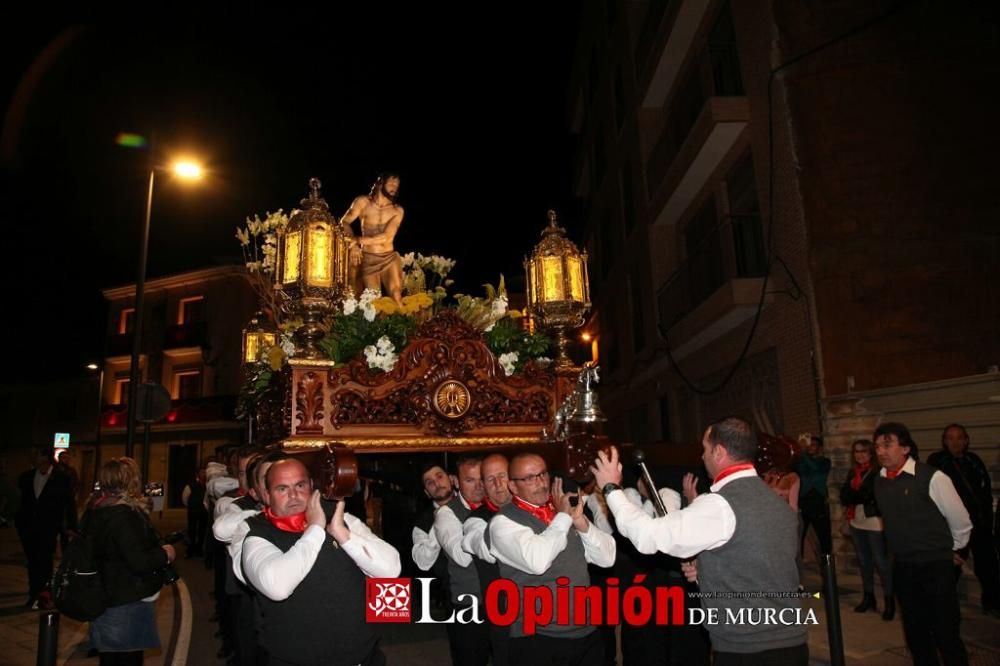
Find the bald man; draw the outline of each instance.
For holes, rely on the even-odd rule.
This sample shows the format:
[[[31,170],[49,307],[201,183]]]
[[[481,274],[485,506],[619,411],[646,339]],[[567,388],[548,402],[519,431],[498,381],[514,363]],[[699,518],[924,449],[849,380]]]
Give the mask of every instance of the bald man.
[[[267,471],[265,487],[265,506],[261,513],[247,519],[249,530],[242,548],[242,571],[248,583],[256,590],[262,618],[260,644],[267,653],[269,666],[300,665],[346,666],[360,664],[372,666],[386,662],[378,646],[379,634],[365,620],[365,577],[397,577],[400,571],[400,559],[397,550],[376,536],[361,521],[348,521],[343,499],[334,504],[322,502],[304,465],[296,459],[275,461]]]
[[[585,501],[570,502],[578,493],[564,493],[560,478],[552,482],[544,459],[534,454],[520,454],[510,462],[508,488],[512,495],[511,503],[501,507],[488,526],[491,553],[497,559],[501,576],[513,580],[522,590],[528,586],[547,586],[556,599],[557,578],[566,577],[571,587],[591,585],[587,563],[609,568],[615,561],[616,544],[609,534],[593,526],[583,513]],[[604,645],[591,623],[538,626],[535,635],[525,635],[523,605],[518,617],[510,628],[509,662],[520,665],[538,664],[547,666],[554,663],[576,666],[598,666],[603,663]]]

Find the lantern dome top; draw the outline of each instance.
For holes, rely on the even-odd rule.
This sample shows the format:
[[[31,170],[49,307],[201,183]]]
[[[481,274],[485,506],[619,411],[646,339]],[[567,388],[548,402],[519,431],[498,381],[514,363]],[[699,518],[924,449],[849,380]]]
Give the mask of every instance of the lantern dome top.
[[[319,218],[330,218],[329,206],[319,193],[322,186],[321,182],[318,178],[314,177],[309,180],[309,186],[310,190],[308,196],[300,200],[301,210],[294,214],[290,223],[298,218],[302,219],[313,220]]]
[[[551,256],[581,256],[581,252],[575,244],[566,237],[566,230],[558,224],[557,215],[554,210],[549,210],[547,214],[549,222],[548,226],[541,232],[542,239],[535,248],[533,252],[534,256],[544,255]]]

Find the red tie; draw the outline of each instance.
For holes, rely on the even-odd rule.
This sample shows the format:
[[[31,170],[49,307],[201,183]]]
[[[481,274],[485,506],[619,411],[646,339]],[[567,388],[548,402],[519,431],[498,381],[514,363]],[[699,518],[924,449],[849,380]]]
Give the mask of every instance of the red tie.
[[[307,527],[305,511],[287,516],[277,516],[272,512],[270,507],[265,506],[263,510],[264,515],[274,526],[283,531],[294,533],[303,533]]]
[[[754,469],[754,465],[751,463],[745,463],[741,464],[733,465],[719,472],[713,481],[713,485],[718,483],[725,478],[738,472],[747,470]]]
[[[904,464],[895,470],[890,470],[886,469],[886,478],[892,480],[896,478],[902,471],[904,465],[906,464],[904,460]]]
[[[515,495],[511,498],[515,506],[531,514],[540,520],[546,525],[550,524],[554,518],[557,512],[551,503],[551,498],[545,505],[539,506],[534,505],[523,500]]]

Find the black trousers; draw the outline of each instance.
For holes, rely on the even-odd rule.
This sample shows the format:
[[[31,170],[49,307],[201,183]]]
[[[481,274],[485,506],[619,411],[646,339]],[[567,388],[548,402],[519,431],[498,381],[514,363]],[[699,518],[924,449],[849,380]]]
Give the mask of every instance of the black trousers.
[[[810,491],[807,495],[801,497],[799,505],[802,519],[802,528],[800,548],[801,553],[804,549],[804,545],[810,524],[813,527],[818,537],[822,554],[828,554],[832,552],[832,539],[829,506],[825,497],[814,491]]]
[[[208,513],[203,510],[188,510],[187,515],[188,528],[187,533],[189,543],[186,554],[190,557],[201,556],[204,551],[204,542],[206,535]]]
[[[984,611],[1000,610],[1000,561],[998,557],[996,542],[990,531],[992,519],[979,524],[974,524],[970,538],[969,547],[972,557],[973,570],[981,586],[981,601]]]
[[[460,624],[456,622],[446,625],[451,659],[454,666],[486,666],[490,655],[490,646],[491,636],[489,624],[485,621],[481,624],[472,623],[466,624]],[[456,607],[456,613],[463,607]]]
[[[938,665],[938,650],[946,665],[968,665],[968,657],[960,635],[960,615],[958,597],[953,575],[953,562],[946,560],[924,563],[896,562],[894,568],[894,584],[901,611],[906,642],[916,666]]]
[[[236,659],[236,663],[240,666],[255,666],[259,663],[256,624],[256,610],[252,595],[248,591],[244,591],[239,594],[233,595],[228,595],[229,608],[228,613],[230,624],[230,634],[233,638]]]
[[[599,631],[593,631],[589,635],[579,638],[555,638],[538,635],[512,638],[510,642],[510,663],[517,666],[601,666],[604,662],[604,644]]]
[[[713,666],[807,666],[809,661],[808,650],[808,644],[804,643],[802,645],[786,648],[782,648],[753,653],[714,652]]]
[[[53,558],[56,545],[57,533],[53,531],[47,531],[34,526],[27,526],[19,532],[27,562],[29,586],[29,597],[36,600],[41,592],[48,588],[53,574]]]

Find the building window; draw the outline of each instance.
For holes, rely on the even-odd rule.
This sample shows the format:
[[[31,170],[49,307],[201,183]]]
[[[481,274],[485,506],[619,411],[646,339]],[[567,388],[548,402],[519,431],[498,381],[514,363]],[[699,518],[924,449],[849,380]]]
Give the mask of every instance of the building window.
[[[766,272],[766,255],[752,154],[748,152],[733,168],[727,176],[726,185],[733,239],[733,247],[738,277],[760,277]]]
[[[182,400],[199,398],[202,397],[202,374],[200,369],[188,369],[186,370],[179,370],[174,373],[174,383],[173,392],[174,398]]]
[[[128,401],[130,380],[127,378],[123,379],[116,379],[114,400],[115,404],[122,405],[127,405]]]
[[[638,276],[632,276],[630,279],[632,315],[633,337],[633,350],[634,354],[638,354],[645,346],[645,337],[644,306],[642,299],[642,292]]]
[[[118,324],[118,334],[122,335],[130,333],[134,330],[135,316],[135,308],[125,308],[120,312]]]
[[[704,105],[704,97],[699,69],[695,66],[689,66],[683,76],[683,81],[679,86],[676,96],[663,111],[667,118],[662,133],[651,152],[646,168],[647,185],[650,195],[658,190],[670,167],[695,124]]]
[[[670,400],[669,394],[664,394],[659,399],[660,423],[660,439],[663,441],[671,441],[671,423]]]
[[[712,72],[715,96],[741,96],[745,95],[742,79],[735,31],[732,20],[731,10],[728,1],[723,6],[708,37],[708,49]]]
[[[686,227],[683,234],[685,247],[687,252],[685,262],[689,278],[690,309],[694,308],[717,290],[726,281],[717,211],[714,198],[710,196],[697,214]]]
[[[627,235],[630,235],[635,226],[636,220],[633,186],[633,180],[631,168],[630,164],[625,164],[622,169],[621,174],[621,182],[622,212]]]
[[[204,311],[204,296],[198,296],[188,297],[180,299],[178,310],[178,325],[187,325],[205,322]]]
[[[615,255],[615,246],[614,237],[613,218],[610,212],[605,212],[600,224],[601,226],[601,258],[600,265],[602,278],[607,278],[613,263]]]
[[[622,69],[619,65],[614,78],[614,91],[615,95],[614,114],[617,129],[619,133],[622,131],[626,117],[626,103]]]

